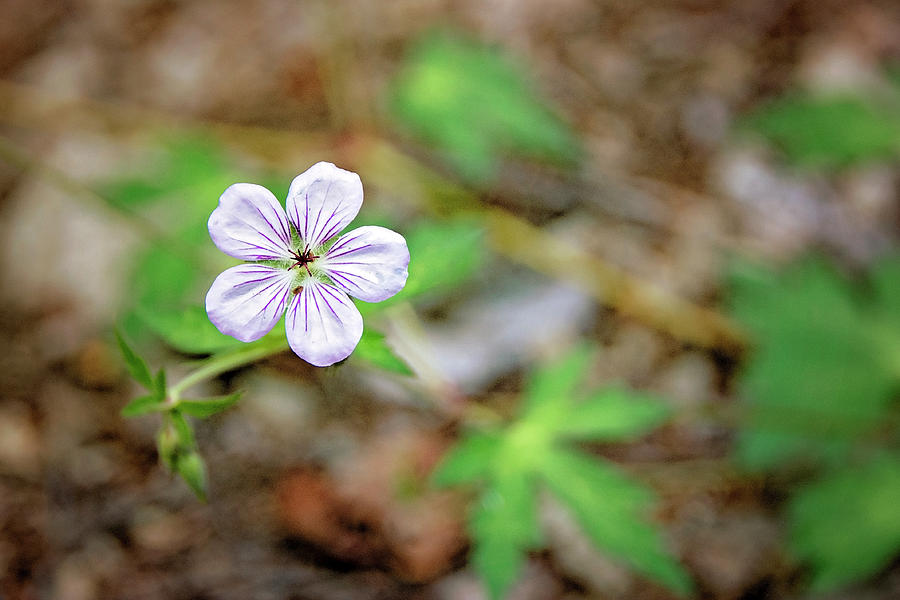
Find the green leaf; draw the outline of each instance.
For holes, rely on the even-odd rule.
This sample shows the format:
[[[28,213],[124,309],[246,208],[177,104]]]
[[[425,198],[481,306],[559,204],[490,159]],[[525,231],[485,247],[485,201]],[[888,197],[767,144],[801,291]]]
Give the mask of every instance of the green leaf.
[[[176,439],[179,448],[189,450],[196,448],[196,442],[193,430],[190,424],[178,408],[167,413],[167,415]]]
[[[190,306],[184,309],[167,310],[163,309],[150,310],[138,308],[137,314],[146,323],[148,327],[165,340],[170,346],[179,351],[189,354],[209,354],[233,347],[240,346],[241,342],[231,337],[220,333],[208,319],[205,309],[200,306]]]
[[[874,574],[886,566],[900,551],[900,511],[897,507],[900,496],[900,461],[896,457],[879,459],[861,467],[843,468],[804,488],[792,499],[788,510],[791,548],[797,556],[810,564],[813,570],[813,588],[819,592],[830,591]]]
[[[689,577],[681,566],[665,551],[662,537],[650,523],[645,513],[653,497],[651,492],[641,485],[632,481],[609,466],[572,451],[558,449],[545,455],[539,466],[542,479],[554,495],[568,507],[576,520],[596,545],[628,563],[636,569],[682,596],[690,594],[692,587]]]
[[[503,439],[497,432],[471,432],[464,436],[443,458],[432,475],[433,482],[439,486],[450,486],[468,483],[487,477],[492,471],[494,467],[494,462]]]
[[[883,102],[850,95],[836,96],[819,96],[794,94],[772,102],[748,117],[746,126],[767,138],[783,150],[788,159],[800,165],[825,168],[836,168],[873,160],[896,159],[900,150],[900,106],[889,100]]]
[[[747,403],[738,439],[737,456],[747,468],[760,469],[795,461],[835,463],[845,459],[853,444],[873,432],[883,424],[897,378],[885,348],[892,343],[895,348],[900,340],[886,324],[884,313],[872,299],[867,302],[826,264],[818,260],[806,260],[779,274],[744,267],[733,285],[732,311],[753,336],[757,345],[741,376],[740,389]]]
[[[167,394],[166,375],[164,369],[160,369],[153,381],[153,392],[155,396],[161,400],[165,399]]]
[[[179,454],[176,459],[174,471],[180,475],[199,499],[205,502],[207,497],[207,485],[206,470],[204,462],[201,456],[195,451],[191,451],[183,454]]]
[[[115,333],[118,345],[125,361],[127,369],[132,377],[141,385],[149,390],[153,390],[154,383],[149,370],[145,361],[135,353],[129,345],[125,341],[119,332],[116,329]]]
[[[473,539],[472,561],[475,568],[486,584],[490,597],[495,600],[502,597],[519,575],[526,558],[526,552],[541,542],[536,516],[535,491],[530,478],[520,473],[496,477],[483,493],[470,518],[470,529]]]
[[[170,138],[163,141],[164,151],[158,160],[142,167],[139,175],[122,177],[100,184],[101,196],[107,199],[114,207],[137,208],[165,199],[200,181],[220,177],[227,172],[225,160],[219,145],[215,141],[202,137],[183,137]]]
[[[366,327],[358,344],[352,356],[380,369],[403,375],[412,375],[413,373],[405,362],[399,358],[387,344],[384,334],[377,332]]]
[[[568,409],[568,404],[577,390],[578,384],[582,381],[596,354],[595,350],[586,345],[581,345],[558,359],[547,364],[537,367],[533,372],[525,388],[524,399],[526,413],[541,408],[557,407],[557,411]],[[542,411],[540,418],[546,418]]]
[[[156,439],[157,449],[160,460],[170,472],[175,470],[175,463],[179,447],[177,432],[166,421],[157,433]]]
[[[164,400],[155,393],[154,394],[143,396],[135,399],[128,403],[121,411],[122,417],[132,417],[139,416],[155,412],[162,412],[166,410],[167,406]]]
[[[435,147],[470,181],[482,182],[492,177],[498,161],[507,155],[543,159],[562,165],[573,164],[580,156],[579,144],[571,131],[535,94],[523,71],[493,48],[454,36],[438,33],[426,37],[412,49],[399,76],[392,85],[390,106],[395,117],[410,130]]]
[[[238,392],[225,396],[196,399],[183,399],[179,401],[177,406],[180,411],[190,416],[200,418],[206,418],[228,409],[236,403],[242,396],[242,392]]]
[[[573,405],[563,421],[555,428],[558,434],[565,437],[575,439],[613,441],[623,441],[637,438],[656,428],[668,419],[671,413],[669,406],[657,399],[620,388],[608,388],[593,395],[586,401]]]
[[[420,224],[406,235],[411,258],[409,266],[409,277],[403,290],[386,302],[391,303],[406,301],[426,295],[437,295],[457,288],[478,273],[485,262],[484,227],[476,221],[471,219],[457,219],[443,222],[428,222]]]
[[[875,297],[875,302],[886,321],[890,323],[890,334],[895,336],[895,341],[900,342],[900,316],[900,252],[885,257],[878,261],[873,268],[871,279]],[[891,353],[900,360],[900,343],[886,349],[887,353]],[[896,367],[900,367],[900,361],[896,363]],[[896,371],[900,374],[900,368]]]
[[[198,268],[174,252],[163,243],[157,243],[148,246],[136,259],[130,279],[130,296],[143,314],[185,305],[203,272],[198,272]]]

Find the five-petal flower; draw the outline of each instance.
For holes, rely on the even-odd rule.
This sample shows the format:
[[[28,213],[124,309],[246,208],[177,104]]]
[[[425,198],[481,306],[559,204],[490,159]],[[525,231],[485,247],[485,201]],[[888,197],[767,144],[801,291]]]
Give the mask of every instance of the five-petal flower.
[[[408,277],[409,254],[405,238],[389,229],[367,225],[336,237],[358,214],[364,194],[358,175],[322,161],[292,180],[284,211],[272,192],[260,185],[241,183],[230,186],[222,195],[207,224],[213,242],[225,254],[249,262],[227,269],[215,279],[205,299],[209,319],[223,333],[248,343],[263,337],[285,315],[287,340],[293,352],[315,366],[328,366],[346,358],[358,344],[363,330],[362,316],[347,294],[367,302],[380,302],[402,290]]]

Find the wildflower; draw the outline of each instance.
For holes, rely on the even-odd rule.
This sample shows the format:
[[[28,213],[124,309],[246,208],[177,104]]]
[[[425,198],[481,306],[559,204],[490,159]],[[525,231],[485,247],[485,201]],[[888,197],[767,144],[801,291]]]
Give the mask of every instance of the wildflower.
[[[363,330],[362,316],[347,294],[367,302],[380,302],[402,290],[408,277],[409,253],[405,239],[397,233],[378,226],[363,226],[336,237],[356,216],[363,201],[363,189],[358,175],[322,161],[295,178],[289,188],[285,212],[271,191],[256,184],[236,183],[224,191],[207,224],[215,246],[228,255],[248,262],[225,270],[214,281],[205,299],[209,319],[223,333],[245,342],[255,341],[270,331],[285,313],[286,337],[293,352],[315,366],[328,366],[346,358],[358,344]]]

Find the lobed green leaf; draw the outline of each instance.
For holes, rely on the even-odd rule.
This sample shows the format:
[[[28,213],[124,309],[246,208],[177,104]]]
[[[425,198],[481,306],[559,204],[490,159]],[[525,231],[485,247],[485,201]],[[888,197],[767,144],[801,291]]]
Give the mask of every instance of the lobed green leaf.
[[[851,95],[822,96],[794,94],[771,102],[748,117],[745,122],[746,127],[764,136],[781,149],[790,161],[805,166],[827,168],[839,168],[863,162],[888,159],[895,160],[900,156],[900,108],[895,101],[886,99],[882,101]]]
[[[164,399],[162,399],[155,393],[150,395],[146,395],[132,400],[122,409],[120,414],[124,417],[133,417],[140,416],[156,412],[162,412],[167,409],[167,405]]]
[[[900,332],[892,326],[875,299],[865,300],[827,265],[819,260],[808,259],[779,274],[744,268],[733,287],[732,312],[752,334],[757,346],[741,376],[740,389],[746,401],[743,426],[738,435],[737,457],[746,467],[754,469],[768,468],[794,461],[837,463],[845,459],[854,444],[882,426],[900,372],[891,363],[889,347],[900,348]]]
[[[203,307],[194,305],[183,309],[163,309],[149,310],[145,308],[138,307],[137,314],[148,327],[174,349],[187,354],[209,354],[241,345],[239,341],[223,334],[210,322]]]
[[[500,476],[493,479],[481,495],[471,515],[469,524],[474,544],[472,555],[473,565],[485,583],[490,597],[495,600],[502,598],[519,575],[526,559],[526,552],[540,543],[540,534],[537,522],[534,485],[530,477],[517,473]]]
[[[505,156],[519,156],[545,159],[560,165],[573,164],[580,155],[579,145],[569,128],[545,106],[532,89],[522,71],[493,48],[460,37],[440,33],[427,36],[413,48],[391,90],[391,108],[397,119],[409,129],[434,146],[469,180],[481,182],[491,178],[498,162]]]
[[[897,507],[900,496],[900,460],[895,456],[880,458],[866,465],[842,468],[805,487],[791,500],[788,510],[791,548],[798,557],[811,565],[813,570],[813,589],[819,592],[832,591],[859,579],[870,576],[886,566],[900,551],[900,511]]]
[[[413,375],[408,365],[394,353],[387,343],[384,334],[378,332],[366,327],[358,344],[352,355],[355,359],[360,360],[380,369],[402,375]]]
[[[637,438],[656,428],[666,421],[671,415],[671,408],[659,399],[629,391],[625,389],[610,387],[592,395],[586,401],[574,404],[568,412],[564,421],[555,428],[556,433],[563,437],[582,440],[613,441],[623,441]]]
[[[182,399],[177,403],[178,410],[187,415],[198,418],[207,418],[226,410],[235,404],[242,397],[242,392],[238,392],[229,395],[217,397],[203,398]]]
[[[125,341],[117,329],[115,335],[122,355],[125,361],[126,367],[132,377],[141,385],[149,390],[154,390],[154,382],[146,363],[141,357],[137,355],[129,345]]]
[[[576,394],[579,383],[583,380],[588,369],[592,364],[596,356],[596,351],[587,345],[581,345],[554,361],[536,368],[532,373],[525,387],[523,403],[526,419],[530,413],[540,410],[539,418],[543,420],[550,416],[552,420],[559,418],[559,413],[568,410],[572,397]],[[553,412],[558,414],[545,416],[544,412]],[[554,427],[551,423],[548,428]]]
[[[598,547],[623,560],[639,571],[684,597],[691,593],[693,587],[687,572],[665,551],[662,535],[647,521],[646,508],[654,497],[650,491],[609,467],[578,453],[565,450],[558,450],[548,454],[540,464],[540,476],[554,495],[570,510],[575,519]]]
[[[504,438],[496,432],[470,432],[463,437],[443,458],[436,468],[432,475],[432,481],[439,486],[450,486],[471,483],[489,476],[494,468],[494,463]]]

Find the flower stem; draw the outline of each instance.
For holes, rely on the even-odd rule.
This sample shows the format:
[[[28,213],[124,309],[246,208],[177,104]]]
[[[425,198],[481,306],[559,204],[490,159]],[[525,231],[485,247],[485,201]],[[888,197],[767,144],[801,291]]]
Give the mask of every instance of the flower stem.
[[[200,367],[187,375],[168,389],[169,402],[176,404],[180,399],[180,395],[189,388],[203,381],[210,379],[230,370],[255,362],[259,360],[282,352],[288,349],[288,344],[285,338],[274,338],[253,343],[233,352],[221,354],[210,358]]]

